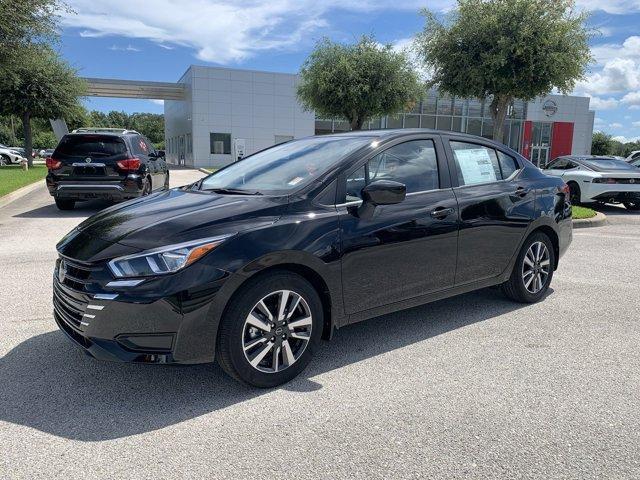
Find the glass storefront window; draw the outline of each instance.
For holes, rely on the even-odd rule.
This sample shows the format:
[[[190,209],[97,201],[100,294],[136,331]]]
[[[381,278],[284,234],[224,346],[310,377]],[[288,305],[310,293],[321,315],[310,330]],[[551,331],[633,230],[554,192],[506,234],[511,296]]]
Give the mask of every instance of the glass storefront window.
[[[453,117],[451,130],[457,132],[464,132],[463,124],[463,120],[465,120],[461,117]]]
[[[349,122],[345,121],[334,120],[333,131],[336,132],[350,131],[351,130]]]
[[[420,116],[418,115],[405,115],[404,122],[404,128],[419,128],[420,126]]]
[[[422,128],[426,128],[435,129],[436,121],[436,117],[431,115],[422,115],[421,122],[421,126]]]
[[[453,98],[446,96],[444,96],[438,99],[437,111],[438,115],[452,115],[452,110]]]
[[[467,123],[466,133],[474,135],[480,136],[482,131],[482,120],[478,118],[468,118]]]
[[[387,119],[387,128],[393,129],[398,128],[403,128],[403,116],[401,115],[395,115],[393,116],[389,116]]]
[[[482,137],[491,139],[493,135],[493,120],[489,118],[485,118],[483,119],[482,132]]]
[[[327,134],[332,132],[332,121],[330,120],[316,120],[315,125],[315,133],[318,135]]]
[[[508,146],[514,150],[519,151],[521,143],[520,143],[522,127],[522,121],[512,121],[511,126],[509,139]]]
[[[428,91],[427,97],[423,100],[422,105],[422,114],[435,114],[437,105],[437,97],[436,92],[432,91]]]
[[[373,129],[381,129],[381,118],[376,118],[370,121],[370,128]]]
[[[482,101],[477,99],[472,99],[468,101],[468,116],[471,117],[482,117],[482,113],[483,107]]]
[[[466,116],[467,114],[468,105],[468,101],[464,99],[455,98],[454,100],[453,107],[453,115],[458,116]]]
[[[448,116],[438,116],[437,119],[436,125],[438,130],[451,130],[452,117]]]

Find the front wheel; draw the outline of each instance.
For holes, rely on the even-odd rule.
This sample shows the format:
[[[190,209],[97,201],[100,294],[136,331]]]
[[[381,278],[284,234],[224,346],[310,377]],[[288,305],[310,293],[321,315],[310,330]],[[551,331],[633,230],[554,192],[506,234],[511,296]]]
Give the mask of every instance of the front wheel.
[[[625,208],[629,210],[636,211],[640,210],[640,201],[635,201],[637,202],[624,202],[624,204]]]
[[[527,238],[518,256],[509,280],[502,285],[503,291],[508,298],[521,303],[534,303],[543,298],[547,291],[553,277],[555,262],[555,252],[551,241],[547,235],[541,232],[536,232]]]
[[[12,163],[9,156],[4,155],[0,155],[0,166],[10,165]]]
[[[143,185],[142,196],[147,196],[151,194],[152,192],[152,186],[150,178],[147,177],[145,180]]]
[[[289,381],[295,377],[307,366],[321,338],[323,323],[323,311],[320,297],[312,285],[299,275],[288,272],[277,272],[252,281],[240,290],[232,300],[221,322],[216,349],[218,362],[231,377],[250,385],[263,388],[273,387]]]

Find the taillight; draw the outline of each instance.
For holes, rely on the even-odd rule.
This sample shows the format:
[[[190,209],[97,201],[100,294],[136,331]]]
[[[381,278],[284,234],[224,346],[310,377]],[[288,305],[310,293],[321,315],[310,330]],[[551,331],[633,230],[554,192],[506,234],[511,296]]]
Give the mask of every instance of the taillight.
[[[599,183],[610,184],[614,184],[618,183],[617,179],[613,178],[594,178],[592,181],[592,183]]]
[[[123,160],[116,162],[116,163],[119,169],[125,171],[135,171],[139,169],[141,164],[139,159],[137,158],[130,158],[128,159]]]
[[[50,170],[54,170],[58,169],[62,166],[62,162],[51,157],[47,157],[45,161],[46,161],[46,167]]]

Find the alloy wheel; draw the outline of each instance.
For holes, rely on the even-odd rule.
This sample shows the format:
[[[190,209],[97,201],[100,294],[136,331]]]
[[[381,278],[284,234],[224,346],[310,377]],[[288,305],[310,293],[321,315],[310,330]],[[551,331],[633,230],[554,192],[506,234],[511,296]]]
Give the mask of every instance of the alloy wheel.
[[[545,243],[541,241],[535,241],[529,248],[523,260],[522,271],[522,280],[527,291],[532,294],[538,294],[545,286],[549,277],[550,269],[551,268],[549,251]]]
[[[252,367],[262,372],[269,373],[275,373],[280,372],[294,364],[304,352],[310,340],[313,321],[311,311],[307,302],[300,294],[290,290],[279,290],[271,293],[262,298],[251,310],[245,321],[242,336],[242,345],[245,357]]]

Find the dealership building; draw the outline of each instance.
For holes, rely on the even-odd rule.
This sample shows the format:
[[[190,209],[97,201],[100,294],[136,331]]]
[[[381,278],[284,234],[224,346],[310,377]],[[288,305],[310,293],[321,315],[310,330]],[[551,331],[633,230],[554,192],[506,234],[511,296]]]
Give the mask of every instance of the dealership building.
[[[218,167],[275,144],[311,135],[348,131],[349,127],[346,121],[317,118],[313,112],[303,111],[296,98],[297,75],[216,67],[190,66],[177,83],[143,82],[89,79],[90,94],[102,96],[134,96],[138,98],[164,98],[166,152],[169,161],[197,167]],[[594,112],[589,109],[589,97],[550,95],[530,102],[517,101],[510,107],[504,130],[503,142],[518,151],[539,166],[558,156],[568,154],[590,154],[594,119]],[[492,138],[493,124],[486,100],[452,98],[431,90],[410,110],[401,114],[372,119],[363,127],[368,129],[405,128],[433,128],[467,133]]]

